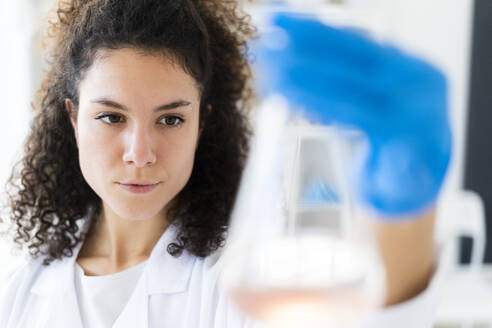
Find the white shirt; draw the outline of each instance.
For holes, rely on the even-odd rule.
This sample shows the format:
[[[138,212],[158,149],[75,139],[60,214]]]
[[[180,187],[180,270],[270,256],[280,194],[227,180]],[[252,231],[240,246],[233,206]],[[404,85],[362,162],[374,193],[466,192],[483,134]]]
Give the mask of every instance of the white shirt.
[[[125,270],[113,274],[98,276],[87,276],[82,268],[76,261],[75,280],[75,287],[82,321],[84,327],[99,328],[111,327],[127,303],[131,296],[139,279],[144,267],[148,260],[146,260]]]
[[[204,259],[185,252],[178,259],[167,253],[167,245],[174,241],[177,230],[171,225],[160,238],[146,264],[127,303],[110,328],[145,327],[154,328],[161,327],[184,328],[248,328],[259,327],[240,313],[217,284],[220,271],[223,264],[219,251]],[[82,318],[79,309],[75,284],[75,260],[80,249],[80,244],[72,256],[53,262],[48,268],[41,265],[42,259],[30,260],[12,273],[0,290],[0,328],[83,328]],[[437,288],[443,272],[441,264],[428,288],[414,299],[390,308],[386,308],[367,317],[357,328],[430,328],[438,299]]]

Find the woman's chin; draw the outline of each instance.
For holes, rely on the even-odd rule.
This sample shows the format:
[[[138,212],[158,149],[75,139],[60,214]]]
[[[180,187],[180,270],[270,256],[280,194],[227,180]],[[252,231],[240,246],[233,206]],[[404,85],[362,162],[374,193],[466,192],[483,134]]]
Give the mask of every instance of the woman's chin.
[[[118,204],[114,206],[109,206],[111,211],[119,218],[131,221],[142,221],[151,219],[156,217],[163,213],[163,208],[157,208],[153,209],[148,206],[129,206],[129,204]]]

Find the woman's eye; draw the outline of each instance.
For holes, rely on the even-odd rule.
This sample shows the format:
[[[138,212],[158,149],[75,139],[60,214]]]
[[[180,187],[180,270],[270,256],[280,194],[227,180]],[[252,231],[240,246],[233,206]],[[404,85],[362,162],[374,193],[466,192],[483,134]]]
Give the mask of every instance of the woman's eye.
[[[99,116],[95,119],[99,119],[109,124],[114,124],[119,123],[123,121],[123,119],[120,115],[112,114],[103,114]]]
[[[184,122],[185,121],[181,118],[176,116],[168,116],[163,118],[159,121],[161,122],[165,125],[170,126],[177,126]]]

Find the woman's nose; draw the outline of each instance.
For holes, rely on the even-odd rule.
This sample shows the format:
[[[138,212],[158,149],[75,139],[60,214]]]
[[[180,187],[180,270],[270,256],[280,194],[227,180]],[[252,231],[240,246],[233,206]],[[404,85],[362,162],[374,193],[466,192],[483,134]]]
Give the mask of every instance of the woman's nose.
[[[139,167],[143,167],[155,164],[156,159],[156,155],[154,151],[152,146],[152,142],[151,138],[145,128],[137,127],[132,131],[128,133],[125,147],[125,151],[123,156],[123,160],[125,164],[132,165]]]

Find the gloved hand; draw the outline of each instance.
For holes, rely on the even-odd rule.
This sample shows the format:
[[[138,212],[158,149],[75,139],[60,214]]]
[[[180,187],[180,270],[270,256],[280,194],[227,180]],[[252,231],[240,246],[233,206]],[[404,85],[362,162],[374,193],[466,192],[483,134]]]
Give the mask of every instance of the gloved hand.
[[[274,25],[284,30],[288,38],[284,47],[272,47],[260,40],[254,47],[257,62],[255,67],[259,75],[260,94],[264,96],[278,92],[285,96],[293,108],[302,109],[309,119],[324,124],[334,124],[358,128],[366,134],[369,145],[369,149],[356,175],[354,190],[360,201],[388,218],[396,218],[414,214],[431,206],[435,201],[443,181],[450,160],[451,144],[451,134],[447,114],[447,89],[445,77],[437,70],[420,59],[410,56],[391,46],[379,44],[355,32],[331,27],[312,19],[298,18],[288,14],[277,14],[273,19]]]

